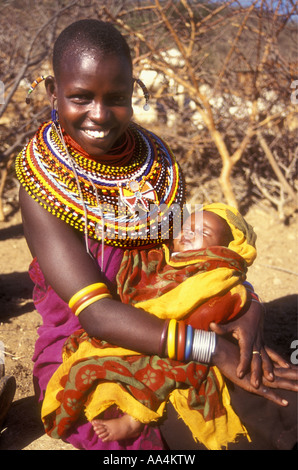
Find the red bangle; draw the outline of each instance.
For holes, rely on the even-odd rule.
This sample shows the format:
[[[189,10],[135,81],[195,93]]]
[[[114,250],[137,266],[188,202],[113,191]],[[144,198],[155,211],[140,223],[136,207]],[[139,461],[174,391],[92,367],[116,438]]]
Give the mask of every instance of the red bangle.
[[[158,354],[159,357],[163,357],[164,355],[165,344],[165,340],[167,336],[167,332],[169,323],[169,320],[166,320],[164,324],[163,329],[161,335],[159,347]]]
[[[186,330],[186,326],[184,322],[182,321],[181,320],[178,324],[178,332],[177,351],[177,360],[180,361],[184,361],[185,343]]]

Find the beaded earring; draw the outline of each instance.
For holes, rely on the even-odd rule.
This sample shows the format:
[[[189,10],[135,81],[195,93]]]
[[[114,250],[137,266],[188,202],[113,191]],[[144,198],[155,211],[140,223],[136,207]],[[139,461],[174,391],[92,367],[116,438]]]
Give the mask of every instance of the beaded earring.
[[[58,125],[58,113],[56,109],[54,108],[52,108],[51,113],[51,119],[56,126]]]
[[[149,101],[149,96],[150,96],[147,88],[143,82],[139,79],[138,78],[134,78],[134,80],[141,88],[143,92],[145,99],[146,102],[143,108],[145,111],[149,111],[150,107],[148,103]]]
[[[45,80],[46,77],[45,76],[41,76],[32,82],[32,83],[28,91],[26,99],[26,103],[29,104],[30,104],[31,101],[30,96],[31,94],[34,90],[38,84]]]

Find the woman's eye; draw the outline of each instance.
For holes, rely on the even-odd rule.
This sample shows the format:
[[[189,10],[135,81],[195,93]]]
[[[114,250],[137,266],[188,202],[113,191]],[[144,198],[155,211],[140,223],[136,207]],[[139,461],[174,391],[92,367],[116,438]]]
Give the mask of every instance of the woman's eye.
[[[111,104],[117,106],[124,106],[128,104],[129,102],[129,98],[125,95],[115,95],[110,98],[110,100]]]
[[[74,95],[70,98],[71,100],[71,101],[75,103],[80,104],[86,103],[90,101],[90,98],[88,96],[84,95]]]

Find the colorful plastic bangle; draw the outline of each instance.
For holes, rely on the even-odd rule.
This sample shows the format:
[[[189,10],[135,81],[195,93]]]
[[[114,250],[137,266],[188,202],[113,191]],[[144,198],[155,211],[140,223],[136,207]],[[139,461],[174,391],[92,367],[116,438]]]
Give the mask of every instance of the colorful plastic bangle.
[[[177,360],[180,361],[184,361],[185,347],[186,327],[185,323],[183,321],[179,321],[181,322],[178,322],[178,331],[177,350]]]
[[[93,284],[92,284],[83,288],[73,295],[69,301],[69,308],[70,306],[71,310],[75,303],[83,297],[85,297],[85,296],[93,291],[97,290],[99,288],[103,288],[107,289],[107,286],[103,283],[95,283]]]
[[[74,314],[76,311],[80,306],[80,305],[84,303],[95,296],[97,296],[103,294],[110,294],[109,289],[108,291],[107,287],[101,287],[87,294],[83,297],[78,300],[72,307],[72,310]]]
[[[159,357],[163,357],[164,356],[165,348],[165,340],[167,336],[169,321],[169,319],[167,319],[164,323],[163,329],[161,335],[159,347],[159,349],[158,353]]]
[[[176,333],[176,328],[177,322],[175,319],[171,319],[169,323],[168,330],[167,345],[168,343],[168,355],[170,359],[175,359],[175,353]]]
[[[187,325],[186,336],[185,351],[184,355],[184,359],[186,362],[190,360],[191,356],[193,339],[193,329],[191,325]]]
[[[254,292],[254,289],[251,283],[247,281],[243,281],[243,284],[246,289],[252,292]]]
[[[251,292],[250,295],[251,295],[251,299],[257,301],[259,301],[259,298],[257,294],[253,292]]]
[[[77,317],[82,311],[93,303],[104,298],[110,297],[109,298],[113,297],[110,295],[112,294],[106,293],[98,295],[92,297],[88,300],[86,301],[78,307],[78,309],[74,312]]]

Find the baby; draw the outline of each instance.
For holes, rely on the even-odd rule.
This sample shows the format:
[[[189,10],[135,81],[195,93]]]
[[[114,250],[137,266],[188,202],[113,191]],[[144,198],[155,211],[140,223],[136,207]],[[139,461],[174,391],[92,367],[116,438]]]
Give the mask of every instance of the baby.
[[[182,252],[192,250],[198,250],[207,248],[211,246],[222,246],[227,247],[233,239],[232,233],[230,227],[224,219],[215,213],[204,210],[202,219],[201,217],[202,223],[196,223],[196,213],[192,213],[186,220],[179,236],[173,240],[173,256],[177,252]]]
[[[252,262],[255,256],[254,242],[255,236],[251,228],[238,213],[236,218],[230,210],[230,219],[236,220],[238,216],[242,229],[247,232],[248,236],[253,239],[252,245],[246,244],[247,240],[242,231],[231,223],[229,224],[222,215],[229,213],[229,208],[221,204],[206,206],[201,217],[202,213],[197,217],[196,213],[191,214],[184,223],[179,237],[173,240],[170,260],[180,262],[184,252],[187,256],[192,254],[195,256],[203,252],[197,250],[205,250],[211,247],[227,247],[232,243],[237,244],[242,237],[242,242],[237,246],[240,251],[245,250],[248,264]],[[211,321],[226,322],[241,311],[237,302],[237,310],[230,297],[225,302],[226,296],[222,295],[218,296],[214,295],[211,306],[206,301],[188,316],[185,321],[195,327],[207,329]],[[92,420],[93,427],[99,438],[106,442],[136,436],[141,430],[144,424],[125,413],[122,417],[115,419],[96,419]],[[155,287],[150,283],[146,286],[139,284],[139,289],[135,287],[134,291],[137,297],[141,296],[147,299],[137,305],[154,313],[153,302],[147,301]],[[118,278],[118,285],[121,292],[122,301],[128,301],[124,294],[126,282],[121,274]],[[137,299],[131,296],[129,301],[135,304]],[[160,276],[157,282],[160,288],[162,276]],[[127,254],[135,259],[136,253]],[[194,291],[192,297],[196,297],[197,291]],[[198,290],[201,285],[198,277]],[[165,284],[169,278],[167,274]],[[125,255],[123,263],[125,266]]]

